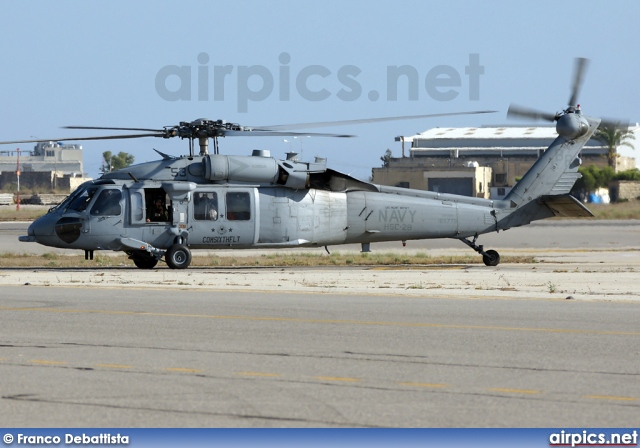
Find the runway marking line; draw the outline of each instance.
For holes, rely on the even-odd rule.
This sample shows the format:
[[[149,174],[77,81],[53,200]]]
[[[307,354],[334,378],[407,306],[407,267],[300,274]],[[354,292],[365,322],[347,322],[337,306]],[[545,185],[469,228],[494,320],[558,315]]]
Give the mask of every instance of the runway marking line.
[[[593,399],[603,400],[622,401],[637,401],[640,399],[633,397],[614,396],[598,395],[587,395],[586,398]]]
[[[321,376],[317,376],[315,377],[317,380],[326,381],[349,382],[358,382],[362,380],[359,378],[341,377]]]
[[[30,362],[35,364],[44,365],[65,365],[68,363],[64,361],[40,360],[31,360]]]
[[[163,370],[171,372],[191,373],[199,373],[203,372],[203,371],[199,369],[187,368],[164,368]]]
[[[640,401],[640,398],[634,397],[599,395],[584,395],[583,397],[589,399],[615,401],[633,402]],[[492,392],[516,394],[535,395],[542,393],[540,390],[504,388],[488,388],[487,390]],[[436,383],[408,382],[397,382],[396,384],[403,386],[412,387],[440,389],[450,387],[448,384]],[[360,382],[362,378],[323,376],[315,376],[315,380],[338,382]],[[256,372],[244,371],[234,373],[237,375],[257,377],[281,377],[281,374],[262,372]],[[34,359],[29,361],[34,364],[43,365],[60,366],[69,364],[65,361],[42,360]],[[136,367],[131,365],[113,364],[95,364],[96,367],[119,369],[130,369]],[[200,373],[204,370],[189,368],[164,368],[165,371],[190,373]],[[6,361],[8,358],[0,358],[0,361]]]
[[[489,391],[496,392],[504,393],[523,394],[533,395],[538,394],[541,392],[537,390],[522,389],[502,388],[490,388]]]
[[[404,386],[412,387],[431,388],[443,388],[450,387],[446,384],[432,383],[410,382],[400,382],[397,384]]]
[[[202,318],[207,319],[234,320],[242,320],[272,322],[308,323],[331,324],[359,325],[368,326],[390,326],[424,328],[481,330],[553,333],[628,336],[640,336],[640,332],[618,331],[605,331],[582,329],[542,328],[511,327],[473,325],[444,324],[411,322],[364,321],[350,320],[328,319],[294,318],[278,317],[244,316],[204,315],[191,314],[165,313],[130,311],[106,310],[59,309],[19,307],[0,307],[1,311],[30,311],[54,313],[77,313],[113,315],[147,316],[158,317]]]
[[[134,367],[130,365],[112,364],[95,364],[96,367],[110,368],[117,369],[129,369]]]
[[[247,376],[264,377],[280,377],[281,375],[279,374],[263,372],[236,372],[237,375]]]

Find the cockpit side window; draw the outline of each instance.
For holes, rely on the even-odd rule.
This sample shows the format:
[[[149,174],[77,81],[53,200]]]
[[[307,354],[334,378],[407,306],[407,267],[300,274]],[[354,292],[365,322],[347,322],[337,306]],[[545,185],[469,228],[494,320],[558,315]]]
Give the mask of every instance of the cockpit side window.
[[[85,211],[87,207],[97,190],[97,187],[90,187],[81,192],[76,196],[73,199],[65,210],[69,210],[79,212]]]
[[[120,202],[122,198],[122,195],[120,190],[112,188],[108,188],[101,191],[92,207],[90,214],[96,216],[117,216],[121,214],[122,210]]]

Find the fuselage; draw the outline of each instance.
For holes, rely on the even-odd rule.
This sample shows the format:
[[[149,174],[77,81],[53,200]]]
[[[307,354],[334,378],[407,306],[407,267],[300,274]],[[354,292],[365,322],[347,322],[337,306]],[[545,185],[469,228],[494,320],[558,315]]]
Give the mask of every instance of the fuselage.
[[[100,180],[85,183],[63,202],[30,226],[28,239],[48,246],[86,250],[132,250],[130,240],[141,241],[160,249],[168,248],[178,238],[191,249],[316,246],[449,237],[459,238],[496,230],[495,214],[499,203],[488,200],[413,190],[376,186],[377,191],[352,190],[332,191],[314,188],[295,190],[279,186],[264,186],[145,181]],[[155,199],[160,199],[165,212],[160,220],[151,216]]]

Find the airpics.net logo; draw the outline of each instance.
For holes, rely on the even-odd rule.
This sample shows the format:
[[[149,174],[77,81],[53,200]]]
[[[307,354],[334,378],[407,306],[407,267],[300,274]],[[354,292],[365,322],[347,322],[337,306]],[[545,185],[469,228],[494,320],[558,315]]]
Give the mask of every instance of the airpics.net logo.
[[[155,79],[155,88],[158,95],[165,101],[212,101],[219,102],[236,99],[238,113],[248,113],[250,103],[264,101],[276,95],[279,102],[291,101],[294,95],[303,100],[315,102],[336,98],[341,101],[350,102],[361,100],[375,102],[383,99],[390,102],[401,100],[416,101],[423,100],[427,97],[440,102],[451,101],[466,93],[470,101],[480,100],[480,78],[484,73],[484,66],[480,64],[479,54],[473,53],[468,55],[468,62],[459,68],[448,65],[436,65],[421,73],[419,69],[411,65],[388,65],[382,82],[385,86],[364,86],[371,79],[356,65],[345,65],[335,68],[318,65],[297,66],[289,53],[283,52],[278,56],[278,68],[272,69],[263,65],[216,65],[207,53],[202,52],[197,55],[197,66],[166,65],[157,72]]]

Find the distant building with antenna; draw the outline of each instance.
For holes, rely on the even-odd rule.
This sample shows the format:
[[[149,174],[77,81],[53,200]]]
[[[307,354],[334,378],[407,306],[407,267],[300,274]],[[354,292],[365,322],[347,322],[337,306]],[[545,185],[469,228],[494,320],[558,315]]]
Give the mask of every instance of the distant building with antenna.
[[[25,190],[41,190],[45,191],[54,190],[69,192],[86,179],[84,175],[82,146],[74,144],[64,144],[60,142],[51,141],[38,143],[30,150],[20,149],[20,156],[21,171],[20,176],[20,189]],[[17,184],[16,166],[18,153],[17,149],[0,152],[0,189],[11,189],[12,184]]]

